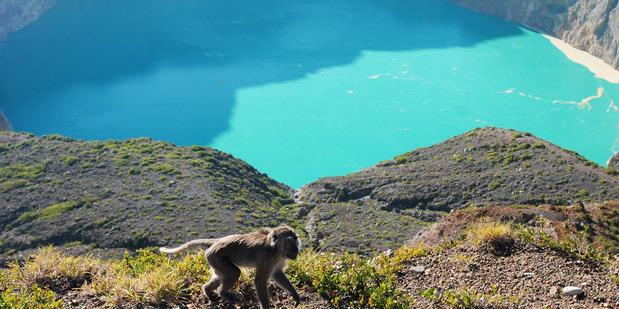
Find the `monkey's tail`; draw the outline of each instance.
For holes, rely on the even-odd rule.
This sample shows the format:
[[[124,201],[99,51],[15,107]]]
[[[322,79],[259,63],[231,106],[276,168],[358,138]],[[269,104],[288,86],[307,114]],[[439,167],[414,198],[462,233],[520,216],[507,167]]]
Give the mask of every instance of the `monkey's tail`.
[[[218,240],[216,239],[197,239],[188,242],[180,246],[175,248],[170,248],[162,247],[158,250],[161,252],[169,254],[174,254],[195,246],[205,246],[207,247],[212,245]]]

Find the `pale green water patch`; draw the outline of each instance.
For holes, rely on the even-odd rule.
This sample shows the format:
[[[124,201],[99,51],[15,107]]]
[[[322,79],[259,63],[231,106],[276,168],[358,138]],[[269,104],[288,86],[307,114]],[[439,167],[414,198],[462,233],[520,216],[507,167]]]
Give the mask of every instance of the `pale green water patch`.
[[[352,172],[418,147],[427,146],[479,126],[496,126],[528,131],[581,154],[602,165],[611,157],[618,134],[619,115],[610,105],[611,99],[619,96],[619,87],[597,79],[585,68],[570,61],[541,35],[524,29],[524,35],[487,41],[470,48],[452,48],[388,52],[366,51],[350,65],[323,69],[298,80],[241,89],[236,92],[237,105],[233,108],[229,130],[215,140],[214,147],[233,153],[279,180],[294,186],[299,186],[326,175],[341,175]],[[596,96],[599,87],[604,87],[605,93],[582,107],[577,104],[587,97]]]

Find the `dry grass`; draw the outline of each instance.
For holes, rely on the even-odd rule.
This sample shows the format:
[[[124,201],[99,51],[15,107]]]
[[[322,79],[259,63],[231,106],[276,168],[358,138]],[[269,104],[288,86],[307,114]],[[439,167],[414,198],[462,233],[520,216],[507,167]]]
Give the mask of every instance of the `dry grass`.
[[[101,267],[102,261],[87,256],[83,257],[77,257],[67,256],[52,247],[43,247],[32,256],[22,265],[13,262],[6,273],[6,279],[12,285],[22,289],[37,285],[49,288],[54,291],[63,291],[80,285],[85,281],[90,279]]]
[[[159,305],[170,304],[174,304],[180,302],[186,294],[186,285],[182,277],[173,270],[166,267],[159,268],[134,276],[121,269],[117,269],[113,267],[102,275],[95,278],[92,283],[87,285],[84,290],[98,296],[110,307],[121,307],[133,304],[155,304]]]
[[[483,247],[496,254],[508,254],[514,243],[514,230],[509,224],[497,222],[482,222],[469,228],[466,233],[466,238],[473,246]]]
[[[137,255],[132,257],[128,255],[121,261],[110,264],[93,279],[91,283],[85,286],[84,290],[101,298],[108,306],[117,307],[140,304],[163,305],[179,304],[187,301],[199,293],[201,284],[207,280],[210,274],[208,265],[201,254],[190,254],[179,260],[172,260],[148,250],[142,250]]]

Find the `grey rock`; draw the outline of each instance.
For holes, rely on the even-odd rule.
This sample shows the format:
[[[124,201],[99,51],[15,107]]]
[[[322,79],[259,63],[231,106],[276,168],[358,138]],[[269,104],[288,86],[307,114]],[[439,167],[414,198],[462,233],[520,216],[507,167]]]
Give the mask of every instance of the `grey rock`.
[[[416,266],[412,268],[413,271],[417,273],[425,273],[426,269],[425,266]]]
[[[583,294],[584,292],[581,288],[573,286],[567,286],[563,288],[562,292],[567,295],[576,296]]]
[[[498,16],[509,20],[518,22],[561,39],[579,49],[584,50],[602,59],[616,68],[619,68],[619,3],[615,0],[579,0],[557,1],[521,0],[506,1],[484,0],[454,0],[460,5],[473,10]]]
[[[611,157],[608,163],[608,167],[614,170],[615,171],[619,171],[619,154],[616,154],[612,157]]]
[[[558,293],[559,289],[555,286],[554,286],[550,289],[549,293],[551,296],[555,296],[559,294]]]

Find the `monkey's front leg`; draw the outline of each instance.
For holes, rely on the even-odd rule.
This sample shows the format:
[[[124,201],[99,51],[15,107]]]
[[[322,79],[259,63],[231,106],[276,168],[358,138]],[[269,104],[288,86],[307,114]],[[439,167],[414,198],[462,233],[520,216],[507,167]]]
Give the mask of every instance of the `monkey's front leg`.
[[[300,304],[300,297],[295,288],[289,280],[283,271],[284,270],[279,270],[274,273],[272,278],[278,285],[290,293],[298,306],[299,302]]]
[[[256,291],[260,305],[260,309],[268,309],[270,308],[268,296],[268,283],[269,277],[268,270],[264,271],[256,270],[256,276],[254,282]]]

